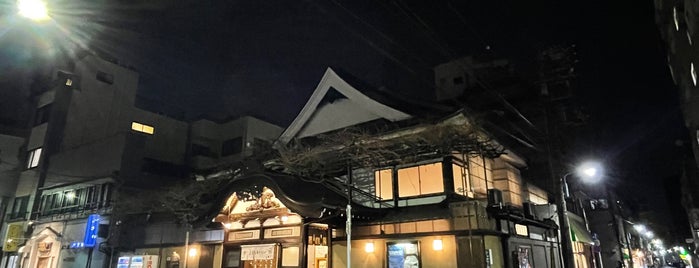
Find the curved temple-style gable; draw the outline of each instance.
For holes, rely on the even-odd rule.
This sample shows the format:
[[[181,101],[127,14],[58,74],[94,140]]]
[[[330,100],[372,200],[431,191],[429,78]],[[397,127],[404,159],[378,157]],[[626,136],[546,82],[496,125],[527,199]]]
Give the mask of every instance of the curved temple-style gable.
[[[246,221],[251,219],[280,217],[293,214],[275,195],[273,191],[267,187],[263,187],[263,189],[259,195],[241,200],[239,197],[237,192],[234,192],[227,200],[224,207],[219,212],[214,221],[217,222],[226,223],[234,221]]]
[[[279,141],[284,144],[295,138],[301,138],[340,129],[378,119],[385,119],[391,121],[399,121],[408,119],[413,116],[378,102],[365,95],[344,80],[329,67],[308,101],[292,123],[279,137]]]

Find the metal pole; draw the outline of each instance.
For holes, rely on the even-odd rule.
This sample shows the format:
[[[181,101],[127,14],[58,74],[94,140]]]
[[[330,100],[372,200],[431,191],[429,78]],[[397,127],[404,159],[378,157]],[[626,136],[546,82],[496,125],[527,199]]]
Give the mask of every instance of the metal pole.
[[[90,247],[88,250],[88,254],[87,258],[86,265],[85,267],[87,268],[91,267],[92,256],[93,254],[94,247]]]
[[[559,181],[559,188],[558,213],[560,225],[561,241],[561,246],[564,264],[563,262],[563,268],[574,268],[574,261],[572,249],[572,242],[570,232],[570,226],[569,221],[567,216],[566,193],[567,176],[573,173],[569,173],[562,176]]]
[[[188,229],[186,232],[185,243],[185,250],[184,255],[185,253],[184,263],[183,267],[186,268],[187,268],[188,261],[189,249],[189,237],[190,233]]]
[[[113,259],[114,251],[114,247],[112,246],[110,251],[110,255],[109,264],[108,268],[112,268]]]
[[[616,218],[616,214],[617,204],[610,191],[608,186],[605,186],[605,191],[607,196],[607,200],[611,203],[611,207],[609,209],[611,216],[613,228],[615,232],[617,242],[619,251],[619,257],[620,261],[623,265],[624,261],[623,254],[623,247],[620,236],[620,231],[617,219]]]
[[[349,203],[346,208],[347,214],[346,226],[346,230],[347,236],[346,235],[347,257],[347,267],[350,268],[351,266],[351,223],[352,225],[351,218],[351,206]]]
[[[351,234],[352,216],[351,212],[352,192],[352,168],[350,163],[348,163],[347,168],[347,195],[346,218],[346,231],[347,263],[347,268],[351,268]]]

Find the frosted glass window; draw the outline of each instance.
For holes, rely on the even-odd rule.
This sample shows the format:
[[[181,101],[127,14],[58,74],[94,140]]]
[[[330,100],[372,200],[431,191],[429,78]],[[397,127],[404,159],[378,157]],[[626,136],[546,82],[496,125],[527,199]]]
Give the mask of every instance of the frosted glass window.
[[[399,169],[398,172],[398,188],[400,197],[408,197],[443,192],[444,188],[442,172],[442,163],[434,163],[414,167]]]
[[[381,200],[388,200],[393,199],[393,182],[392,169],[384,169],[375,171],[375,195]]]
[[[470,186],[469,178],[468,169],[456,164],[452,164],[454,188],[455,193],[466,196],[472,197],[472,192]]]

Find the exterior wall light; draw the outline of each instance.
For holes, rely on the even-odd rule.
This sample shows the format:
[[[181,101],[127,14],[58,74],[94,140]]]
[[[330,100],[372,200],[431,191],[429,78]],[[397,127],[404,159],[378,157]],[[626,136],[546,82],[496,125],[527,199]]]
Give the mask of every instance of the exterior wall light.
[[[365,245],[365,252],[370,253],[374,252],[375,248],[374,247],[374,243],[372,242],[367,242]]]
[[[442,239],[437,239],[433,240],[433,249],[437,251],[441,251],[443,248],[443,243]]]
[[[194,257],[197,256],[197,252],[198,253],[196,248],[190,248],[188,253],[190,257]]]

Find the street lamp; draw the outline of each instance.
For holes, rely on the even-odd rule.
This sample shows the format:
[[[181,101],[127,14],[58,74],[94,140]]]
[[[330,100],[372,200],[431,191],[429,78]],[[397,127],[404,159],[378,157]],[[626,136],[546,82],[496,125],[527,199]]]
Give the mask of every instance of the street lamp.
[[[559,218],[561,224],[560,228],[561,234],[561,244],[563,252],[564,267],[569,268],[573,268],[575,263],[572,252],[573,252],[570,230],[570,224],[567,215],[567,207],[566,203],[567,191],[567,180],[568,176],[575,174],[585,183],[590,184],[595,184],[601,182],[601,165],[595,162],[585,162],[576,168],[574,172],[567,173],[560,177],[560,194],[557,202]]]
[[[40,0],[18,0],[17,3],[18,14],[29,19],[36,21],[45,21],[50,19],[47,7],[45,2]]]

